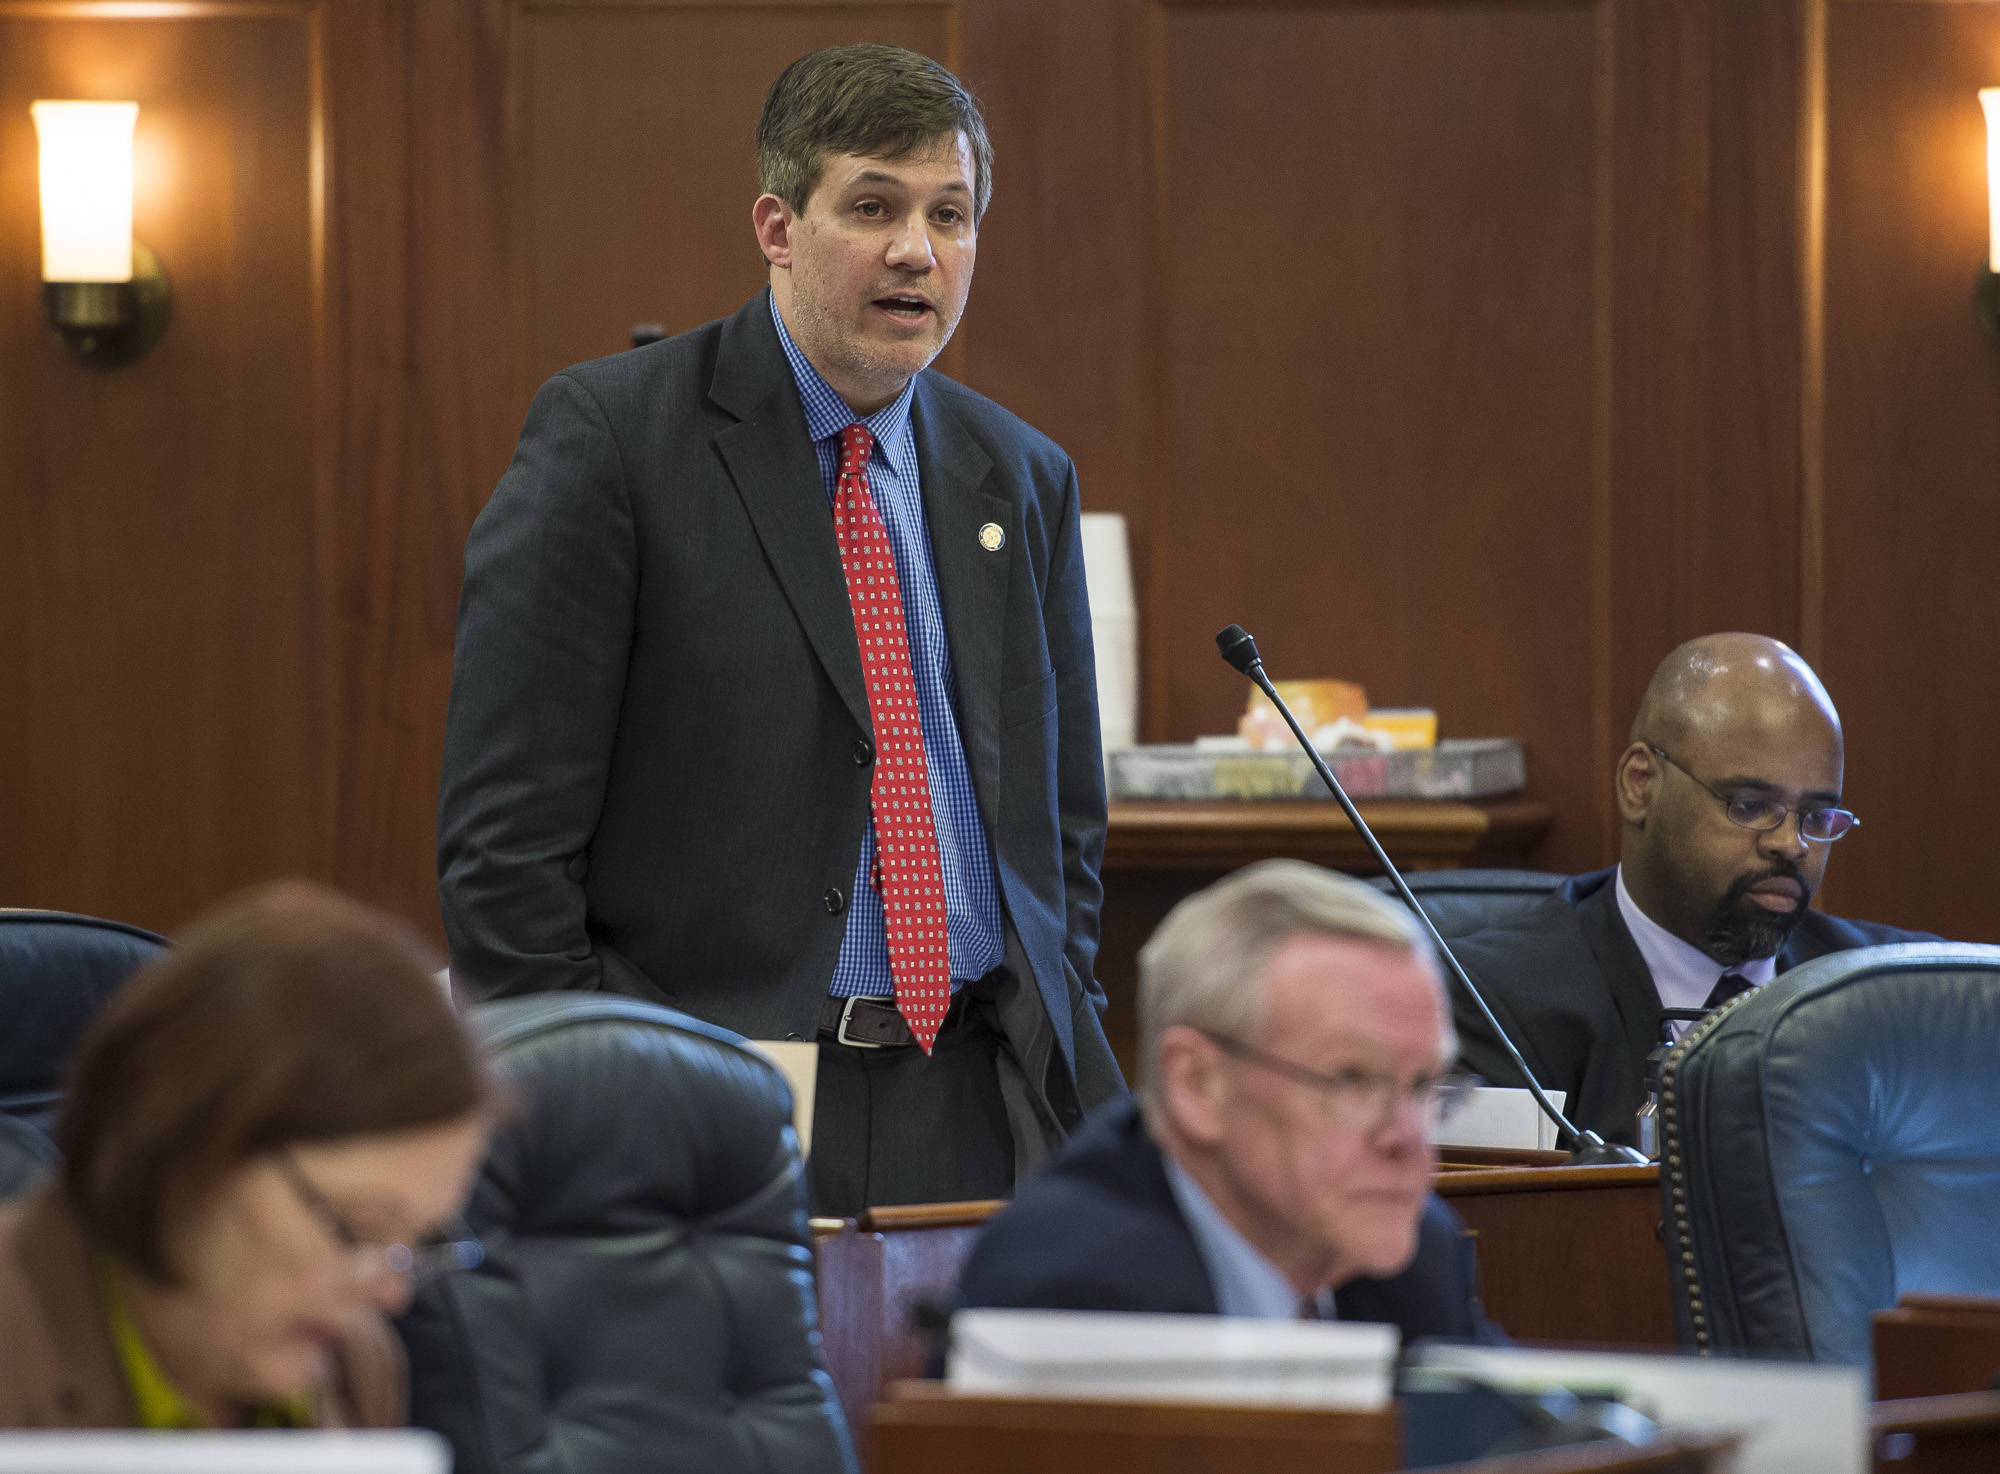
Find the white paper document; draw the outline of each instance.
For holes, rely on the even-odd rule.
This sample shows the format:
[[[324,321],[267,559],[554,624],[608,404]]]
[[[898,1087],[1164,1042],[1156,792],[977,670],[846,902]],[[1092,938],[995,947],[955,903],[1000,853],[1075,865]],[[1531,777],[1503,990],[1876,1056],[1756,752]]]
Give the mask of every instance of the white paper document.
[[[1555,1386],[1609,1393],[1667,1428],[1686,1431],[1733,1430],[1744,1434],[1736,1474],[1866,1474],[1869,1449],[1866,1374],[1861,1368],[1808,1363],[1712,1357],[1510,1349],[1438,1345],[1421,1348],[1417,1358],[1422,1366],[1448,1369],[1505,1387],[1530,1391]]]
[[[818,1055],[818,1043],[810,1041],[748,1040],[749,1044],[772,1060],[786,1077],[793,1094],[793,1125],[798,1138],[801,1159],[810,1154]]]
[[[961,1311],[952,1318],[947,1380],[953,1390],[991,1394],[1113,1400],[1152,1400],[1362,1410],[1388,1406],[1400,1336],[1391,1325],[1253,1320],[1211,1316],[990,1309]]]
[[[1438,1130],[1436,1143],[1440,1146],[1551,1150],[1559,1146],[1555,1124],[1542,1112],[1526,1088],[1475,1087],[1468,1100]],[[1566,1107],[1566,1095],[1560,1091],[1547,1091],[1547,1095],[1559,1112]]]
[[[433,1431],[400,1431],[74,1432],[0,1432],[0,1474],[446,1474],[452,1462],[448,1444]]]

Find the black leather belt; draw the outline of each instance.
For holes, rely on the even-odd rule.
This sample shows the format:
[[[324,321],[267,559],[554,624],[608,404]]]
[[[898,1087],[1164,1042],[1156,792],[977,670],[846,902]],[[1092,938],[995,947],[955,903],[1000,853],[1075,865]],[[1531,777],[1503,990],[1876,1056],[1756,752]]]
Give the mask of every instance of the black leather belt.
[[[822,1005],[817,1037],[858,1048],[872,1049],[914,1046],[916,1042],[893,997],[829,996]],[[962,984],[952,998],[942,1028],[951,1029],[963,1016],[969,989]]]

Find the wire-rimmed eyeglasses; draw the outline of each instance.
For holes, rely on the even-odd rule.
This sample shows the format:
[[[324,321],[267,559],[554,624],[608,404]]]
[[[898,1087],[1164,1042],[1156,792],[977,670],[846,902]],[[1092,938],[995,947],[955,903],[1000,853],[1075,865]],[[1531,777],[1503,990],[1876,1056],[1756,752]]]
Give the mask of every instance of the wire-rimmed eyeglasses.
[[[1726,817],[1738,827],[1760,832],[1768,832],[1780,828],[1788,815],[1797,814],[1800,838],[1817,843],[1830,843],[1837,840],[1859,824],[1858,816],[1845,808],[1814,806],[1794,807],[1768,797],[1752,794],[1729,795],[1718,790],[1699,778],[1655,744],[1647,743],[1648,750],[1695,783],[1723,804]]]
[[[356,1230],[348,1218],[315,1186],[288,1150],[279,1149],[274,1155],[296,1198],[333,1241],[347,1254],[358,1274],[372,1274],[384,1269],[419,1283],[450,1272],[477,1267],[484,1259],[484,1247],[460,1219],[452,1219],[443,1232],[414,1244],[374,1242]]]
[[[1198,1031],[1225,1052],[1313,1089],[1328,1123],[1345,1130],[1375,1131],[1392,1119],[1405,1100],[1416,1104],[1428,1130],[1434,1130],[1465,1104],[1480,1078],[1472,1074],[1447,1073],[1419,1078],[1406,1084],[1395,1077],[1350,1066],[1331,1073],[1317,1071],[1224,1035],[1203,1029]]]

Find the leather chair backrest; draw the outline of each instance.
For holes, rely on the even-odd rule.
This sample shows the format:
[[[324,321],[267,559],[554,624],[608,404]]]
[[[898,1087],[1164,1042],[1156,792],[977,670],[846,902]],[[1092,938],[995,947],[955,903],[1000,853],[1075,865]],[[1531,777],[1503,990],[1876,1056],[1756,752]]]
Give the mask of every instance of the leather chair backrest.
[[[39,1130],[16,1117],[0,1113],[0,1201],[15,1196],[36,1185],[45,1171],[54,1165],[57,1155],[53,1142]]]
[[[1525,915],[1568,879],[1566,875],[1548,872],[1507,869],[1464,869],[1406,873],[1404,878],[1447,943],[1491,926],[1505,925]],[[1386,876],[1371,877],[1368,883],[1394,896],[1394,887]]]
[[[1668,1058],[1663,1078],[1661,1187],[1679,1335],[1684,1345],[1746,1350],[1860,1365],[1870,1362],[1870,1317],[1908,1291],[2000,1295],[2000,947],[1923,942],[1834,953],[1793,969],[1699,1025]]]
[[[59,1095],[61,1072],[72,1047],[106,1000],[134,971],[168,947],[167,939],[135,926],[62,912],[0,909],[0,1080],[0,1113],[18,1116],[41,1129],[49,1128]]]
[[[597,1474],[670,1468],[713,1474],[852,1474],[856,1460],[831,1382],[820,1364],[809,1230],[788,1085],[776,1067],[734,1035],[651,1003],[577,993],[506,1000],[471,1010],[511,1105],[498,1128],[466,1215],[488,1251],[483,1265],[424,1287],[402,1328],[411,1363],[413,1415],[453,1443],[456,1474]]]

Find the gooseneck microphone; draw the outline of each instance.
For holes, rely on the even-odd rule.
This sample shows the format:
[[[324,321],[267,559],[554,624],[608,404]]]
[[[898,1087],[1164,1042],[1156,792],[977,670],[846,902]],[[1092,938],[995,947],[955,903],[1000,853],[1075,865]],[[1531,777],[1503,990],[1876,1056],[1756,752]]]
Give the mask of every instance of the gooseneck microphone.
[[[1402,899],[1420,919],[1454,979],[1503,1046],[1541,1110],[1557,1127],[1559,1138],[1570,1150],[1569,1166],[1646,1165],[1651,1160],[1630,1147],[1609,1145],[1598,1133],[1576,1127],[1553,1104],[1423,908],[1267,674],[1253,638],[1234,623],[1217,634],[1216,642],[1225,660],[1259,687],[1278,709],[1321,778]]]

